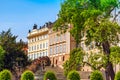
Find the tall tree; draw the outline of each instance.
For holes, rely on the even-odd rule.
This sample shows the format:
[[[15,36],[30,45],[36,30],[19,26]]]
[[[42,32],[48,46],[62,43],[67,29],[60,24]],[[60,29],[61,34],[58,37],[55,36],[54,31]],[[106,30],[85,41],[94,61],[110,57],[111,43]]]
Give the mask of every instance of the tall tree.
[[[18,70],[17,72],[17,70],[21,68],[24,69],[29,63],[27,55],[26,55],[22,49],[23,46],[24,48],[23,42],[16,42],[16,38],[18,37],[12,34],[10,29],[7,31],[2,31],[0,35],[0,44],[3,48],[5,50],[4,63],[4,68],[7,69],[11,70],[14,74],[15,75],[17,75]]]
[[[118,24],[116,23],[116,19],[119,14],[119,12],[117,13],[112,13],[116,11],[116,9],[119,9],[119,0],[66,0],[62,3],[61,8],[61,10],[60,10],[58,19],[55,24],[55,29],[67,29],[65,28],[66,26],[64,25],[71,23],[69,24],[73,24],[73,29],[72,27],[71,32],[77,43],[77,39],[79,41],[81,41],[82,37],[78,37],[78,36],[82,36],[81,33],[84,32],[86,37],[86,42],[88,45],[93,41],[95,42],[97,46],[101,47],[103,49],[104,55],[108,57],[107,60],[105,71],[106,73],[106,79],[109,80],[114,80],[114,76],[115,74],[113,68],[113,66],[109,58],[110,54],[110,44],[115,44],[118,40],[118,33],[120,32],[120,28]]]
[[[4,64],[5,52],[1,46],[0,47],[0,71],[4,69]]]

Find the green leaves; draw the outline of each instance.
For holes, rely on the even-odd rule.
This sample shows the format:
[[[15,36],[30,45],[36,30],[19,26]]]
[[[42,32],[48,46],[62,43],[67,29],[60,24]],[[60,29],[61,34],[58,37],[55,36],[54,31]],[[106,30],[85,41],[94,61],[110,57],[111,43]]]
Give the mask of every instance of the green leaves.
[[[0,72],[0,80],[12,80],[12,73],[8,70],[4,70]]]
[[[90,80],[104,80],[101,72],[96,70],[97,71],[92,72],[92,74],[90,76]]]
[[[56,76],[55,76],[54,72],[50,71],[47,71],[44,76],[44,79],[42,80],[48,80],[46,79],[53,80],[57,80]]]
[[[34,80],[34,75],[32,71],[27,70],[27,71],[24,72],[21,77],[21,80]]]
[[[120,80],[120,71],[118,71],[115,76],[115,79],[113,80]]]
[[[110,61],[115,64],[116,64],[120,63],[120,47],[116,46],[115,47],[111,47],[110,50],[111,50],[110,57]]]
[[[119,0],[101,0],[100,5],[101,3],[101,9],[102,7],[104,11],[111,8],[118,7],[118,4]]]
[[[82,49],[78,48],[77,49],[73,49],[70,53],[70,57],[69,60],[67,60],[63,65],[64,69],[64,73],[67,77],[67,75],[71,70],[76,70],[82,66],[84,55],[84,51],[83,53]]]
[[[5,56],[5,52],[1,46],[0,47],[0,72],[4,67],[4,62]]]
[[[74,70],[72,71],[70,71],[67,77],[67,80],[80,80],[80,76],[78,72]]]

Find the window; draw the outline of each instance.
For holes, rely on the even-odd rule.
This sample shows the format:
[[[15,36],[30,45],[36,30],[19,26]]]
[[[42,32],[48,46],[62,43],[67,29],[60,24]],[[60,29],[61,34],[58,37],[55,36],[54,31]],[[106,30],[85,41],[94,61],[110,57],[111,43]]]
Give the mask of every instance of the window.
[[[40,44],[40,49],[42,49],[42,44]]]
[[[45,48],[45,43],[43,43],[43,48]]]
[[[48,56],[48,52],[46,50],[46,56]]]
[[[29,47],[29,51],[31,51],[31,47]]]
[[[36,54],[34,54],[34,58],[33,59],[37,58],[36,57]]]
[[[33,42],[34,42],[33,38],[32,41]]]
[[[57,54],[57,45],[55,48],[55,54]]]
[[[34,46],[34,50],[36,50],[36,46]]]
[[[32,52],[34,50],[32,45]]]
[[[37,58],[39,58],[39,53],[37,53]]]
[[[36,43],[36,38],[34,40]]]
[[[64,32],[64,40],[66,40],[66,34]]]
[[[52,48],[50,48],[50,55],[52,55]]]
[[[43,52],[43,56],[45,56],[45,52]]]
[[[63,52],[66,52],[66,44],[64,44],[63,47]]]
[[[44,34],[42,39],[45,39],[45,35]]]
[[[54,54],[56,54],[56,47],[54,47]]]
[[[47,33],[45,36],[45,40],[47,37]]]
[[[57,52],[55,53],[59,53],[59,46],[57,46]]]
[[[39,42],[39,37],[37,39]]]
[[[39,45],[37,45],[37,51],[39,49]]]
[[[43,52],[41,52],[41,57],[43,57]]]
[[[48,48],[48,42],[46,42],[46,48]]]
[[[60,53],[62,53],[62,45],[60,45],[60,49],[59,47],[60,50]]]
[[[39,36],[39,40],[43,39],[41,38],[43,37]]]
[[[65,58],[63,55],[63,60],[64,62]]]
[[[48,38],[48,34],[47,33],[46,38]]]
[[[60,41],[62,41],[62,35],[60,35]]]
[[[58,36],[56,34],[56,42],[58,42]]]

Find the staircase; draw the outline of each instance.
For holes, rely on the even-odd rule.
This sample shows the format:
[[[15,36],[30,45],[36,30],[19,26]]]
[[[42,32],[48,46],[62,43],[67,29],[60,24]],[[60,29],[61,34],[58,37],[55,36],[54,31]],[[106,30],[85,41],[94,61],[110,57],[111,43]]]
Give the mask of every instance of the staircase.
[[[63,69],[62,69],[58,67],[55,67],[47,66],[46,65],[45,70],[41,71],[40,67],[37,71],[36,73],[35,71],[35,80],[43,80],[43,77],[46,71],[50,71],[54,72],[57,78],[57,80],[66,80],[66,77],[64,76]],[[88,72],[83,71],[79,71],[79,72],[81,79],[82,80],[89,80],[90,74],[91,72],[86,71]]]
[[[40,68],[36,71],[38,72],[35,72],[35,80],[43,80],[43,77],[46,71],[50,71],[54,72],[57,78],[57,80],[66,80],[66,77],[65,77],[62,69],[58,67],[55,67],[47,66],[46,65],[45,70],[41,71]]]
[[[66,77],[64,76],[63,69],[62,69],[58,67],[46,67],[46,71],[53,71],[55,74],[57,78],[57,80],[66,80]]]

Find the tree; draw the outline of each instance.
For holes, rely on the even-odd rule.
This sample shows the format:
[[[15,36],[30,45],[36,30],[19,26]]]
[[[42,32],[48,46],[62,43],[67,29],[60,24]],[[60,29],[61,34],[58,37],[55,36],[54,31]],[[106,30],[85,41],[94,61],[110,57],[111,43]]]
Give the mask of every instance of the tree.
[[[72,27],[71,31],[72,29],[71,34],[75,34],[72,36],[74,37],[76,41],[81,41],[82,37],[78,37],[78,36],[82,36],[81,33],[81,32],[85,33],[86,38],[86,42],[88,45],[92,42],[94,41],[97,44],[95,45],[101,47],[104,53],[104,55],[108,57],[107,60],[105,71],[106,73],[106,79],[109,80],[114,80],[115,72],[114,74],[113,66],[111,62],[109,57],[110,55],[110,44],[114,44],[117,43],[118,39],[118,33],[120,32],[120,28],[118,24],[116,23],[116,19],[119,14],[120,13],[115,10],[119,8],[119,0],[66,0],[62,3],[61,8],[61,9],[59,13],[58,19],[55,24],[55,29],[67,29],[65,28],[66,26],[64,25],[71,23],[69,24],[73,24],[73,29]],[[112,13],[115,12],[114,14]]]
[[[18,70],[17,72],[17,70],[21,68],[23,69],[26,68],[26,67],[29,63],[27,55],[26,55],[22,49],[22,45],[24,45],[19,42],[16,42],[16,38],[18,37],[12,34],[10,29],[7,31],[2,31],[0,35],[0,44],[3,48],[5,50],[4,63],[4,69],[8,69],[11,70],[12,73],[14,73],[14,75],[17,75]]]
[[[92,72],[92,74],[90,76],[90,80],[104,80],[101,72],[96,70],[97,71]]]
[[[115,47],[111,47],[110,50],[111,51],[110,56],[110,60],[114,65],[115,63],[115,65],[120,63],[120,47],[118,46],[113,46]]]
[[[115,80],[120,80],[120,71],[118,72],[117,72],[115,76]]]
[[[44,79],[42,80],[48,80],[46,79],[53,80],[57,80],[57,79],[54,73],[50,71],[47,71],[44,76]]]
[[[1,46],[0,47],[0,71],[4,69],[4,62],[5,56],[5,52]]]
[[[86,64],[91,67],[92,70],[100,70],[101,68],[105,68],[107,60],[107,55],[106,57],[103,53],[99,52],[101,53],[90,53],[88,57],[86,58],[88,59],[83,62],[85,66],[85,64]],[[88,54],[87,53],[87,55],[88,55]]]
[[[21,79],[22,80],[34,80],[34,75],[32,71],[26,71],[22,74]]]
[[[69,60],[68,60],[63,64],[64,70],[64,74],[67,76],[70,71],[75,70],[76,70],[82,66],[83,59],[84,55],[84,52],[79,48],[75,48],[77,49],[73,49],[70,53],[70,57]]]
[[[74,70],[72,71],[70,71],[67,77],[67,80],[80,80],[80,76],[78,72]]]
[[[12,73],[8,70],[4,70],[0,72],[0,80],[12,80]]]

